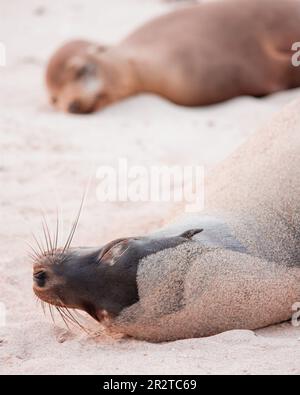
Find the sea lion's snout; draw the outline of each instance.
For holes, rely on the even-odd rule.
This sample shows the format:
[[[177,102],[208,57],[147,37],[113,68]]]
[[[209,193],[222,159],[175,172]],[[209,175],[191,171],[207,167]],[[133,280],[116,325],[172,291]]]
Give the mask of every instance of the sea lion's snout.
[[[80,102],[76,100],[72,102],[71,102],[69,106],[68,107],[68,112],[73,113],[75,114],[80,113]]]
[[[33,289],[35,294],[43,301],[56,306],[83,309],[84,304],[88,302],[89,304],[93,303],[92,298],[90,298],[88,288],[92,289],[95,283],[91,278],[96,277],[99,285],[102,285],[97,276],[97,256],[99,255],[100,249],[77,248],[79,249],[57,250],[48,252],[38,257],[35,261],[33,267]]]
[[[35,261],[33,267],[33,290],[36,296],[43,301],[50,304],[57,306],[62,306],[63,303],[60,297],[60,289],[64,283],[63,279],[55,273],[54,268],[54,256],[49,256],[45,254]]]

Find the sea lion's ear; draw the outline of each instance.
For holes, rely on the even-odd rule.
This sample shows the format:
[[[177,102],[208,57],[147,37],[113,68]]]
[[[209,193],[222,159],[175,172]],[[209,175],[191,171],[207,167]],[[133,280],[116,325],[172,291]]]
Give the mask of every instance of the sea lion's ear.
[[[178,237],[180,237],[188,239],[192,239],[195,235],[200,233],[203,232],[203,229],[191,229],[193,230],[189,230],[185,232]]]
[[[118,258],[127,250],[130,240],[132,240],[131,238],[128,238],[124,239],[118,239],[113,241],[105,246],[100,253],[98,257],[98,261],[102,263],[107,264],[111,266],[115,264]]]

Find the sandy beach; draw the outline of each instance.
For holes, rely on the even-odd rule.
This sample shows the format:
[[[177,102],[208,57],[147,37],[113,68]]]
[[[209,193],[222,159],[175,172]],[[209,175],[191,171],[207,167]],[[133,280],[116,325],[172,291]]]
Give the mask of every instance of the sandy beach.
[[[74,328],[67,329],[58,316],[53,324],[50,314],[44,315],[32,292],[32,269],[27,242],[33,242],[31,232],[42,235],[41,220],[44,212],[51,229],[55,228],[57,210],[61,223],[61,243],[65,240],[87,185],[89,185],[87,198],[73,245],[97,246],[124,235],[144,235],[176,219],[183,206],[177,203],[104,203],[97,200],[97,167],[105,165],[116,166],[120,158],[126,158],[129,164],[145,166],[202,165],[208,171],[231,153],[274,114],[299,95],[300,89],[284,92],[262,99],[244,97],[206,108],[182,108],[150,95],[134,97],[90,116],[77,116],[60,113],[51,108],[48,102],[43,80],[45,62],[55,48],[68,39],[80,37],[111,43],[116,42],[138,25],[152,17],[179,6],[181,2],[150,0],[91,0],[85,4],[77,0],[64,0],[57,2],[30,0],[23,2],[12,0],[1,4],[0,40],[6,47],[7,66],[0,67],[0,181],[1,185],[0,204],[0,306],[6,310],[6,320],[0,327],[0,374],[300,374],[300,330],[288,323],[257,331],[232,331],[210,338],[186,340],[163,344],[154,344],[125,339],[113,339],[104,334],[90,318],[84,318],[88,326],[95,329],[93,336]]]

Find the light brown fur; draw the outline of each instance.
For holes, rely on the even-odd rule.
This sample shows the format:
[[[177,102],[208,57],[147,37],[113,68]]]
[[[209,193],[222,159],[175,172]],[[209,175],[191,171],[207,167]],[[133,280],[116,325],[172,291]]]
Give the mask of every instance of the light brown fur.
[[[291,61],[293,43],[300,40],[300,0],[227,0],[203,4],[178,10],[147,23],[116,46],[108,47],[85,41],[75,41],[67,44],[58,50],[51,59],[47,68],[46,81],[50,96],[59,108],[67,111],[80,113],[91,112],[124,98],[142,92],[154,93],[180,105],[191,106],[208,105],[242,95],[261,96],[300,85],[300,69],[292,66]]]

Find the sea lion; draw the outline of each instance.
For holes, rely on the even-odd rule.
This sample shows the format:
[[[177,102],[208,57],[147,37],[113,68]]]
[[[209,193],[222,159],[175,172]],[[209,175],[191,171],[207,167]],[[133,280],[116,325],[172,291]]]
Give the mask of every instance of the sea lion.
[[[177,104],[185,106],[200,106],[213,104],[242,95],[262,96],[283,90],[300,86],[300,68],[295,68],[291,61],[293,55],[292,44],[300,40],[300,0],[228,0],[201,4],[174,11],[166,15],[157,18],[143,26],[118,44],[113,46],[107,46],[83,40],[69,42],[55,52],[49,62],[46,73],[46,82],[50,98],[57,108],[73,113],[90,113],[129,96],[145,92],[159,95]]]
[[[75,248],[54,249],[36,258],[34,264],[34,291],[39,298],[56,306],[82,309],[111,330],[120,332],[137,338],[155,342],[213,335],[231,329],[255,329],[289,320],[292,315],[292,305],[300,300],[300,117],[298,100],[276,117],[274,121],[257,133],[234,154],[208,175],[206,183],[206,204],[203,212],[186,216],[179,222],[148,237],[119,239],[103,247],[93,249]]]

